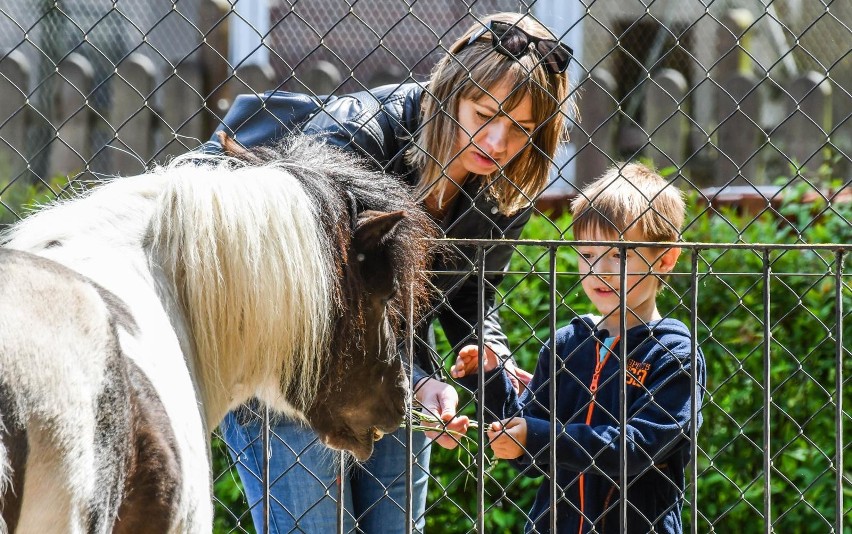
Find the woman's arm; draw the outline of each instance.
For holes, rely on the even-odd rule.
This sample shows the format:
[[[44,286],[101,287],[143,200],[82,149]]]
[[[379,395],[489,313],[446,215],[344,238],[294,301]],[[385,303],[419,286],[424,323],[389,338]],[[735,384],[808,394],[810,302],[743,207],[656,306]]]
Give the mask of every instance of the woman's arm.
[[[477,344],[476,327],[480,314],[478,303],[479,288],[476,273],[476,247],[466,246],[447,253],[462,255],[462,260],[454,262],[459,270],[470,270],[470,273],[459,279],[454,286],[445,290],[446,303],[438,313],[438,318],[451,345],[458,351],[462,346]],[[496,289],[502,282],[508,269],[514,250],[513,246],[496,244],[486,247],[484,260],[485,266],[484,309],[482,328],[484,342],[502,359],[508,358],[510,354],[509,343],[503,331],[496,300]],[[531,210],[526,210],[513,217],[501,232],[492,221],[490,225],[482,220],[486,215],[479,216],[474,222],[483,226],[478,229],[484,235],[472,236],[473,230],[462,232],[466,237],[488,239],[495,238],[518,239],[531,215]]]

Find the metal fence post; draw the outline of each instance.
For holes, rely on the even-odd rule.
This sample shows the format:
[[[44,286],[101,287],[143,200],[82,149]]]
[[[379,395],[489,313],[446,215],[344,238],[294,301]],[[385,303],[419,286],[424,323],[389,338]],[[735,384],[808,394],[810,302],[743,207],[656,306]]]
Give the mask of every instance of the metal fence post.
[[[769,248],[764,248],[762,256],[763,271],[762,275],[763,285],[763,325],[764,332],[763,349],[763,374],[762,378],[764,398],[763,421],[763,439],[764,505],[763,512],[765,520],[765,530],[767,534],[772,532],[772,513],[771,472],[773,464],[771,454],[771,414],[772,402],[771,379],[771,344],[770,287],[771,273],[770,252]]]
[[[836,345],[835,358],[835,380],[836,402],[835,411],[836,415],[835,462],[834,466],[836,479],[835,498],[835,533],[844,533],[844,483],[845,477],[843,419],[843,387],[844,383],[843,362],[843,280],[843,272],[844,250],[840,249],[835,252],[835,312],[836,320],[835,341]]]

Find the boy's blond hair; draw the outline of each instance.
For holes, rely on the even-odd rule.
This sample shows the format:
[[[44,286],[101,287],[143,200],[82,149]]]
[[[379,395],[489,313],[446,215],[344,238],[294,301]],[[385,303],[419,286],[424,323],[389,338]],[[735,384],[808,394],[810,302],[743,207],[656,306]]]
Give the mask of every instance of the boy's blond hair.
[[[597,231],[605,235],[612,234],[621,239],[629,230],[638,230],[645,242],[673,242],[678,240],[685,216],[685,204],[681,192],[651,169],[639,163],[616,164],[606,171],[601,177],[584,187],[572,203],[574,237],[587,236]]]

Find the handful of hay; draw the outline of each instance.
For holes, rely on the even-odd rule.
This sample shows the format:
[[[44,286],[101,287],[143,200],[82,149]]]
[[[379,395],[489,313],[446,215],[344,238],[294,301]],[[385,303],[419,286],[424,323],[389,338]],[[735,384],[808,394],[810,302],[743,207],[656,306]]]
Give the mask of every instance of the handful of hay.
[[[459,439],[474,439],[469,436],[460,432],[448,429],[444,427],[445,422],[433,415],[422,411],[416,410],[412,408],[409,412],[411,428],[415,431],[432,432],[443,431]],[[476,429],[481,425],[476,421],[470,420],[468,428]],[[484,426],[486,432],[490,431],[490,424]],[[401,427],[406,427],[406,422],[402,422]]]
[[[409,422],[413,431],[432,432],[444,432],[456,438],[461,444],[465,439],[470,445],[475,444],[476,438],[467,435],[453,430],[447,429],[444,422],[434,415],[411,408],[409,412]],[[470,470],[475,460],[466,446],[458,447],[458,460],[466,473],[470,474]],[[498,461],[497,457],[491,458],[485,456],[485,472],[490,473],[496,466]],[[478,429],[481,423],[471,420],[468,428]],[[486,424],[484,428],[486,432],[490,431],[490,424]],[[407,422],[403,422],[400,427],[405,429]],[[463,451],[469,451],[464,454]]]

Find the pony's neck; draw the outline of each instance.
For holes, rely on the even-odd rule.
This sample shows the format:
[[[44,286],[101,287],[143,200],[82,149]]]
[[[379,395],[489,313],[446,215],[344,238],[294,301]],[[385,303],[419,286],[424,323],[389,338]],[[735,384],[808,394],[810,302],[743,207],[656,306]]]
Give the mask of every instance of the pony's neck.
[[[264,376],[240,376],[238,368],[231,372],[219,370],[220,376],[233,376],[234,380],[228,380],[221,384],[199,384],[198,391],[203,404],[206,422],[209,428],[214,428],[220,424],[226,414],[253,398],[257,398],[262,406],[267,406],[276,412],[282,413],[292,419],[306,421],[304,411],[292,405],[281,393],[281,384],[271,378],[271,373]],[[194,358],[193,367],[202,366],[204,362]],[[197,377],[213,374],[209,371],[197,373]]]
[[[205,406],[209,425],[215,424],[227,411],[252,396],[262,396],[265,402],[280,406],[282,388],[303,406],[315,394],[330,333],[336,272],[328,240],[313,199],[292,174],[278,167],[225,168],[188,166],[175,169],[181,178],[167,181],[151,217],[149,247],[153,260],[172,287],[171,291],[192,336],[193,367]]]

